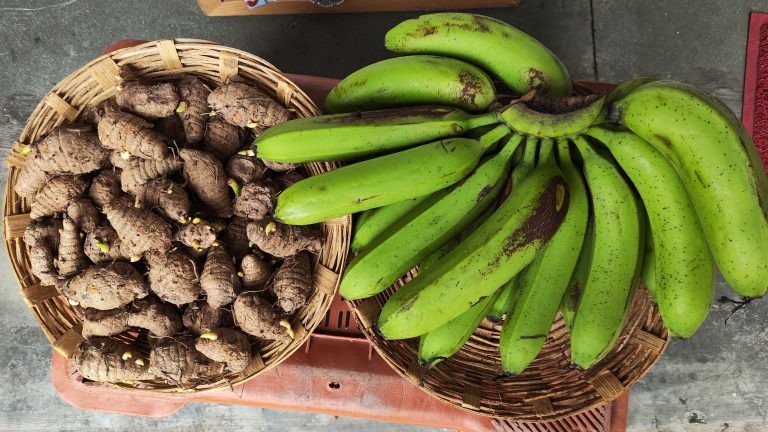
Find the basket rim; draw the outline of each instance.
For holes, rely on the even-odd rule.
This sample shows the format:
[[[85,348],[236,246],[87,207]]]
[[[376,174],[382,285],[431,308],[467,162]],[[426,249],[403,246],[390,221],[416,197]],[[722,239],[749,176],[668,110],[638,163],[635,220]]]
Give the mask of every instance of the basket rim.
[[[226,46],[212,41],[190,38],[175,39],[153,40],[101,54],[63,77],[44,94],[28,118],[17,139],[18,143],[35,142],[40,130],[46,131],[68,122],[62,112],[45,113],[48,98],[54,95],[69,103],[65,98],[73,96],[61,90],[87,76],[94,82],[92,67],[108,59],[117,64],[131,64],[130,60],[138,56],[145,56],[161,62],[160,43],[167,43],[174,48],[177,59],[184,58],[189,65],[180,64],[177,72],[207,77],[210,82],[212,76],[204,74],[202,61],[185,59],[184,50],[208,50],[212,56],[226,53],[236,57],[235,70],[241,79],[268,89],[270,94],[285,105],[296,108],[298,117],[319,115],[319,108],[300,87],[267,60],[243,50]],[[178,395],[211,392],[241,384],[275,367],[304,345],[321,320],[314,317],[324,316],[331,304],[347,261],[352,219],[349,215],[323,224],[327,236],[323,251],[313,257],[315,289],[310,303],[290,316],[295,330],[300,325],[301,336],[289,343],[278,345],[274,342],[262,344],[261,367],[257,370],[225,375],[218,382],[207,387],[181,388],[168,386],[138,387],[124,384],[102,383],[97,385],[145,393]],[[3,197],[3,236],[7,257],[19,287],[19,292],[54,349],[67,358],[73,353],[56,344],[75,332],[79,335],[80,319],[75,309],[55,293],[46,292],[47,298],[30,300],[25,290],[31,287],[43,288],[35,278],[27,279],[31,273],[23,274],[28,251],[19,233],[19,224],[27,225],[29,218],[20,221],[29,211],[28,200],[17,195],[13,188],[19,169],[10,161],[17,152],[15,142],[7,161],[8,168]],[[58,322],[51,324],[57,326],[58,336],[49,328],[48,316],[53,307],[63,307],[69,315],[63,318],[66,323],[75,322],[69,328]],[[338,164],[331,162],[303,164],[303,170],[311,175],[337,168]],[[94,89],[88,90],[85,103],[68,105],[79,113],[107,90],[102,86],[102,91],[88,96]],[[147,73],[176,73],[161,64],[160,68],[149,66]],[[35,128],[34,124],[42,117],[44,125]],[[239,74],[248,69],[248,78]],[[280,95],[280,86],[289,93]],[[318,281],[318,272],[325,276]]]

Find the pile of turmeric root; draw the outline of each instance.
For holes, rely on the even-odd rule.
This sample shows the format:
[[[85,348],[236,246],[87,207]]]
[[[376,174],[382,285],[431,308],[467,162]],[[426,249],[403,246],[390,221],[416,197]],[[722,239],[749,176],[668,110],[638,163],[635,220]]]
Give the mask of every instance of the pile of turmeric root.
[[[32,219],[22,238],[29,248],[30,268],[41,284],[54,286],[82,314],[84,339],[72,362],[84,378],[99,382],[130,383],[159,380],[185,388],[246,370],[252,362],[252,351],[268,341],[289,342],[293,337],[291,316],[308,302],[313,290],[312,253],[319,253],[323,237],[319,226],[286,226],[271,219],[275,199],[283,189],[304,177],[296,165],[271,163],[256,158],[249,142],[263,130],[290,119],[293,114],[259,89],[233,81],[212,90],[202,79],[189,75],[177,81],[156,83],[125,79],[116,97],[83,113],[78,124],[57,127],[35,143],[22,149],[26,159],[15,184],[16,193],[30,200]],[[130,331],[134,340],[149,341],[149,347],[125,344],[116,336]]]

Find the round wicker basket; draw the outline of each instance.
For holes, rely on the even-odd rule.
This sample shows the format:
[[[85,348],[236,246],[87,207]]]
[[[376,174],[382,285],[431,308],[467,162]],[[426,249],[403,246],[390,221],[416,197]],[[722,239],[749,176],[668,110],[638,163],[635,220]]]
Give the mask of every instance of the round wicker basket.
[[[645,289],[638,289],[630,313],[618,342],[608,356],[588,370],[575,369],[570,363],[570,338],[562,317],[558,314],[540,354],[524,372],[514,377],[502,377],[499,343],[501,326],[485,320],[459,352],[429,370],[421,366],[417,358],[418,338],[403,340],[385,340],[374,329],[381,309],[386,301],[405,283],[417,275],[417,267],[386,290],[372,298],[346,302],[354,312],[360,328],[380,355],[403,377],[438,399],[477,414],[525,422],[559,420],[591,409],[617,398],[646,373],[661,356],[671,337],[663,324],[658,310]],[[614,86],[594,83],[575,83],[574,88],[579,94],[609,91]]]
[[[318,115],[318,109],[308,96],[271,64],[249,53],[206,41],[190,39],[177,39],[148,42],[102,55],[66,77],[49,91],[34,110],[7,160],[9,168],[3,207],[3,234],[10,261],[21,287],[21,294],[55,349],[66,357],[70,357],[82,340],[80,308],[69,304],[52,286],[44,286],[32,275],[27,247],[21,239],[29,220],[29,202],[13,191],[24,157],[19,151],[21,145],[34,143],[47,132],[58,125],[74,122],[85,108],[101,102],[115,95],[118,74],[121,68],[129,68],[133,75],[147,79],[172,80],[184,74],[195,74],[214,87],[230,79],[236,79],[259,87],[301,117]],[[324,222],[325,243],[314,264],[314,291],[308,303],[293,315],[292,324],[295,337],[290,343],[266,342],[253,342],[253,361],[242,373],[217,376],[192,388],[180,388],[161,381],[116,385],[123,388],[164,393],[185,393],[215,390],[241,383],[279,364],[300,347],[323,318],[334,296],[346,259],[350,238],[351,216]],[[306,173],[313,175],[334,169],[335,163],[312,163],[304,165]],[[133,342],[141,349],[148,349],[146,342],[135,333],[125,333],[119,337]]]

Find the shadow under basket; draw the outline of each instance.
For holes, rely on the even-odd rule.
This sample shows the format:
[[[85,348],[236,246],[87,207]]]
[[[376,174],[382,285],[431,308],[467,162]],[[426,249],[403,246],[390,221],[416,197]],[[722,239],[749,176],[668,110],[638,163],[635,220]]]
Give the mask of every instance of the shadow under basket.
[[[601,361],[587,370],[576,369],[570,363],[570,336],[559,313],[547,337],[547,341],[539,355],[522,374],[502,377],[499,343],[501,326],[485,320],[459,352],[430,369],[423,367],[417,359],[418,338],[402,340],[385,340],[374,329],[381,309],[388,299],[405,283],[418,273],[414,268],[410,273],[386,290],[372,298],[347,302],[354,313],[360,328],[376,350],[396,372],[434,397],[444,402],[477,414],[524,422],[559,420],[594,408],[616,399],[647,372],[661,356],[671,337],[663,324],[658,310],[645,289],[637,289],[629,316],[614,349]],[[575,83],[574,87],[577,93],[585,94],[609,91],[614,86],[595,83]]]
[[[84,109],[116,95],[119,72],[128,68],[134,76],[150,80],[174,81],[186,74],[198,76],[213,88],[232,78],[256,86],[302,117],[318,115],[319,111],[314,102],[298,87],[271,64],[252,54],[206,41],[190,39],[177,39],[147,42],[134,47],[122,49],[100,56],[63,79],[46,94],[31,115],[7,159],[9,171],[5,191],[3,213],[3,234],[10,261],[21,288],[22,296],[55,349],[65,357],[70,357],[83,339],[81,332],[82,309],[69,304],[52,286],[44,286],[32,275],[27,245],[22,240],[24,230],[29,222],[30,201],[15,194],[14,189],[24,157],[20,152],[22,145],[33,144],[54,127],[76,121]],[[227,388],[246,381],[276,366],[304,344],[313,330],[323,319],[333,299],[346,259],[350,238],[351,216],[324,222],[323,229],[325,239],[323,248],[314,260],[314,290],[307,304],[292,315],[291,323],[296,337],[289,343],[252,341],[253,361],[243,372],[223,374],[190,388],[180,388],[161,381],[143,381],[132,384],[106,385],[135,390],[165,393],[191,393]],[[306,174],[314,175],[337,168],[335,163],[312,163],[302,166]],[[135,343],[140,350],[149,350],[144,333],[122,333],[118,338]]]

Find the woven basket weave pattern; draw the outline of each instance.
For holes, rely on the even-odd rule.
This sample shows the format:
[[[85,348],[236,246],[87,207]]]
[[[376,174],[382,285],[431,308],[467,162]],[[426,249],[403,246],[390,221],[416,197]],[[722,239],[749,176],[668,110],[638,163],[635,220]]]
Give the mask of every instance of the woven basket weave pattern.
[[[81,341],[81,309],[70,305],[53,287],[41,285],[32,274],[27,247],[21,238],[29,220],[29,202],[15,194],[13,188],[24,160],[20,146],[34,143],[54,127],[74,121],[86,107],[95,105],[116,95],[120,69],[129,69],[134,76],[152,80],[175,80],[186,74],[194,74],[215,87],[228,80],[234,79],[255,85],[295,112],[298,117],[313,116],[320,112],[307,95],[269,63],[248,53],[201,40],[177,39],[149,42],[135,47],[119,50],[97,58],[57,83],[34,110],[7,160],[9,169],[3,208],[4,223],[3,230],[5,243],[13,269],[20,284],[22,296],[55,349],[66,357],[71,356]],[[243,382],[277,365],[301,346],[324,317],[334,295],[345,264],[350,237],[351,217],[346,217],[326,222],[323,227],[325,241],[314,267],[314,292],[307,305],[295,312],[292,323],[296,338],[288,344],[273,342],[254,343],[254,358],[250,366],[242,373],[223,375],[192,388],[181,389],[161,381],[119,386],[138,390],[171,393],[216,390]],[[335,163],[312,163],[303,165],[306,172],[313,175],[334,169]],[[134,333],[119,336],[127,341],[135,342],[140,348],[149,349]]]

